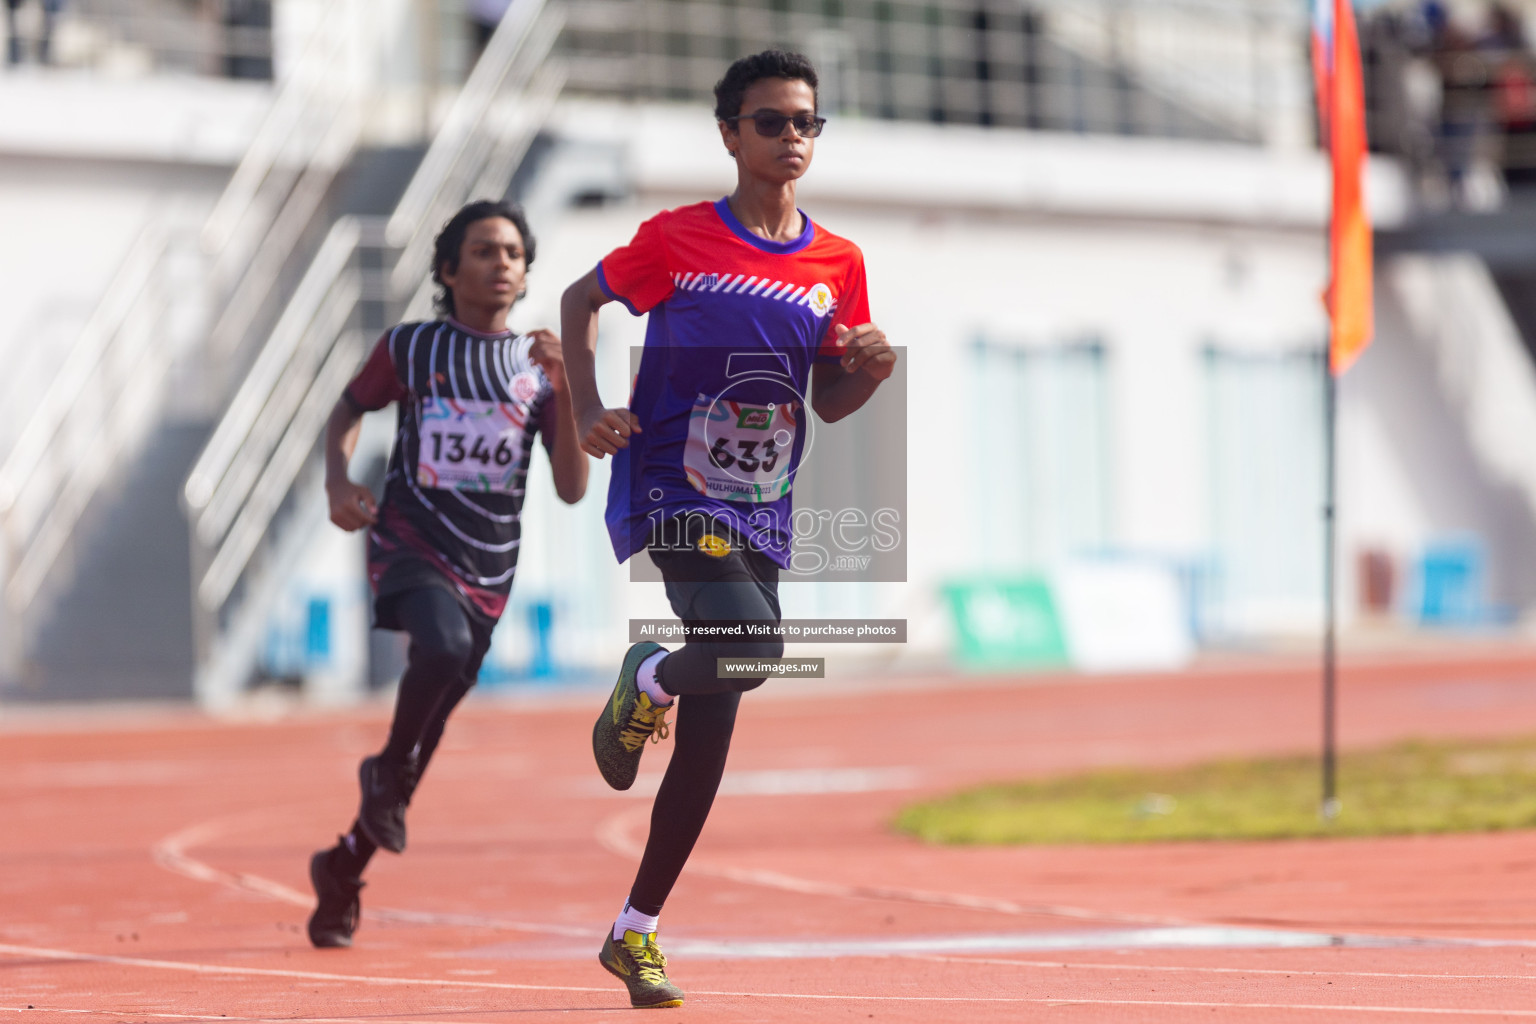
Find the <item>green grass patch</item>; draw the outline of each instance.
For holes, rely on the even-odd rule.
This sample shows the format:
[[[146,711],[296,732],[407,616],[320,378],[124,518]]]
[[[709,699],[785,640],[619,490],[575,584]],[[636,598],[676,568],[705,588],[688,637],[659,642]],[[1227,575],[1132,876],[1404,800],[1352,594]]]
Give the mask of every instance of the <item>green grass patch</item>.
[[[1046,780],[989,785],[908,806],[896,817],[896,828],[929,841],[960,844],[1093,843],[1166,840],[1262,839],[1322,836],[1371,836],[1501,830],[1536,826],[1536,736],[1513,740],[1437,743],[1418,741],[1341,755],[1338,774],[1342,813],[1329,825],[1319,820],[1320,770],[1317,756],[1222,761],[1166,770],[1117,769]]]

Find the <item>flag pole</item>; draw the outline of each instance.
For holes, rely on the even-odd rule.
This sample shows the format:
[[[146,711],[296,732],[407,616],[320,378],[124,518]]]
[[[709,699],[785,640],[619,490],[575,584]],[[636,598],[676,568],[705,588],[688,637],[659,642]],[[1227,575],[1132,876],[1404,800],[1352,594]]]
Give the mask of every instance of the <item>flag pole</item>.
[[[1327,824],[1337,819],[1342,807],[1337,791],[1337,424],[1338,380],[1370,342],[1373,331],[1371,227],[1363,196],[1363,178],[1367,157],[1363,74],[1357,28],[1350,0],[1313,0],[1313,54],[1319,103],[1319,121],[1332,170],[1332,198],[1329,217],[1328,286],[1325,298],[1329,324],[1325,360],[1325,391],[1324,592],[1322,786],[1320,817]]]
[[[1335,572],[1337,544],[1336,488],[1337,478],[1337,380],[1329,355],[1326,351],[1322,360],[1325,377],[1325,489],[1323,513],[1324,523],[1324,608],[1322,746],[1322,797],[1319,816],[1327,824],[1337,818],[1340,808],[1337,796],[1336,721],[1336,599]]]

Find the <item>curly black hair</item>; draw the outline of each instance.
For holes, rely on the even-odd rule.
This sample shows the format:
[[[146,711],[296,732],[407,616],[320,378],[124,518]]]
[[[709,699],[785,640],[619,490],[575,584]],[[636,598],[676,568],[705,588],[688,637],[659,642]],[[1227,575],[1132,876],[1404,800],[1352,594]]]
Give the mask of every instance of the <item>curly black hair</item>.
[[[431,278],[440,288],[434,299],[434,306],[439,313],[448,316],[456,315],[456,311],[452,289],[446,285],[441,276],[444,269],[450,274],[457,272],[463,243],[469,225],[480,220],[499,217],[510,221],[517,229],[522,239],[525,258],[525,267],[531,267],[535,259],[536,241],[528,226],[526,217],[520,206],[499,200],[481,200],[467,203],[452,216],[434,240],[434,252]]]
[[[809,59],[798,53],[771,49],[736,60],[713,89],[716,98],[715,115],[718,121],[741,115],[745,91],[758,80],[773,78],[804,81],[811,88],[819,106],[818,79],[816,71]]]

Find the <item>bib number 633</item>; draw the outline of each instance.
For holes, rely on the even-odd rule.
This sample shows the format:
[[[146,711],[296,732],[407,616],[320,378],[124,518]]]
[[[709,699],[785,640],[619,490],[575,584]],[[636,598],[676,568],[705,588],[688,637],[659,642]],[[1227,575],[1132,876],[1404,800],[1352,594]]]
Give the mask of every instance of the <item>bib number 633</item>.
[[[754,503],[774,501],[788,493],[791,485],[791,465],[798,426],[798,402],[757,404],[700,396],[691,412],[688,437],[684,452],[684,470],[692,486],[701,494],[721,500]]]

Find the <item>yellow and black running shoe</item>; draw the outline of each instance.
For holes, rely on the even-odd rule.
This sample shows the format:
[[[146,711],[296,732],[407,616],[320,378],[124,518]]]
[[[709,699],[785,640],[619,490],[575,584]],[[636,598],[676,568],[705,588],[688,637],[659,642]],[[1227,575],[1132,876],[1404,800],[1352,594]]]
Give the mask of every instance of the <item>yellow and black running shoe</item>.
[[[632,646],[626,654],[612,695],[596,721],[593,732],[593,752],[598,767],[605,781],[615,790],[627,790],[634,782],[646,739],[658,742],[670,733],[664,716],[672,705],[655,706],[649,696],[638,689],[636,680],[640,665],[653,654],[663,649],[657,643],[643,642]]]
[[[655,933],[642,934],[629,930],[625,931],[622,940],[614,940],[611,929],[598,958],[602,966],[624,982],[629,992],[632,1008],[664,1008],[681,1006],[684,1001],[684,992],[668,980],[665,972],[666,958],[657,943]]]

